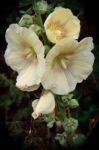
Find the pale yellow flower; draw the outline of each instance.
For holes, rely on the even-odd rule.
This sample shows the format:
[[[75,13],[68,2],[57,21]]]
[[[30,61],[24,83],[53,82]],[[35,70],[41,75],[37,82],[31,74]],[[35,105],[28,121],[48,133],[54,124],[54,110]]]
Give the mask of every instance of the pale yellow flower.
[[[32,102],[32,106],[34,111],[32,114],[32,117],[35,119],[39,117],[41,115],[45,114],[49,114],[53,112],[55,108],[55,102],[54,95],[49,91],[44,91],[43,95],[39,98],[41,99],[37,99]]]
[[[57,7],[48,17],[45,22],[44,25],[46,33],[46,34],[48,38],[52,43],[56,43],[60,40],[66,37],[73,37],[71,38],[77,39],[79,35],[80,29],[80,23],[79,19],[75,16],[73,14],[70,9],[66,9],[61,7]]]
[[[93,48],[93,42],[91,37],[86,37],[88,38],[84,38],[82,41],[78,42],[75,39],[71,38],[65,38],[58,42],[49,52],[46,58],[46,69],[45,73],[43,77],[42,83],[44,88],[46,89],[50,89],[53,93],[61,95],[65,95],[74,90],[76,86],[76,84],[81,82],[88,77],[90,73],[91,73],[93,68],[94,56],[91,51]]]
[[[25,91],[33,91],[37,89],[38,88],[41,81],[42,75],[43,77],[45,67],[44,52],[44,48],[42,43],[34,32],[27,28],[23,27],[21,27],[17,24],[13,24],[7,29],[6,34],[6,40],[8,44],[5,53],[5,60],[8,65],[14,70],[18,72],[18,74],[16,86],[22,90]]]

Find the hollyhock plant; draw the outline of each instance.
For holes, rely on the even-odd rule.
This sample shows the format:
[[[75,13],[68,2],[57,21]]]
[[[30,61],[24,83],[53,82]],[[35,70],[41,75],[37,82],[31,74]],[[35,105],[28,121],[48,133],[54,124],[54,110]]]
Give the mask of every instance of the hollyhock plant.
[[[39,39],[36,34],[29,29],[25,27],[21,27],[17,24],[13,24],[7,29],[6,34],[6,40],[8,44],[5,54],[5,60],[8,65],[14,70],[18,72],[17,80],[16,85],[18,88],[24,91],[33,91],[37,89],[38,89],[42,77],[45,69],[44,51],[44,47],[42,43]]]
[[[57,7],[47,18],[44,24],[45,29],[46,33],[46,34],[48,38],[52,43],[56,43],[60,40],[66,37],[71,37],[75,39],[77,39],[79,35],[80,29],[80,23],[79,19],[75,16],[73,14],[70,9],[66,9],[61,7]]]
[[[43,1],[33,5],[33,12],[35,12],[33,16],[28,14],[28,15],[24,14],[18,24],[11,24],[7,30],[5,38],[6,38],[7,46],[4,57],[7,65],[11,67],[15,71],[18,73],[16,81],[16,85],[20,90],[30,92],[34,91],[34,95],[32,105],[32,118],[36,119],[40,117],[49,124],[46,125],[51,128],[55,125],[62,129],[63,133],[56,134],[55,138],[59,140],[60,144],[67,145],[66,140],[70,142],[70,137],[73,138],[71,135],[75,135],[77,129],[79,125],[79,121],[72,116],[71,110],[79,107],[79,103],[77,99],[72,93],[76,88],[77,83],[80,83],[88,77],[91,73],[93,69],[94,57],[92,51],[94,47],[93,41],[93,37],[86,37],[79,41],[78,40],[80,32],[80,20],[75,16],[73,14],[71,10],[67,8],[60,7],[56,7],[53,12],[51,12],[45,20],[43,25],[43,21],[41,15],[46,13],[48,8],[47,2]],[[35,94],[35,90],[39,90],[37,91],[42,93],[39,94]],[[40,7],[39,3],[43,3]],[[39,98],[38,95],[42,95]],[[26,19],[28,16],[28,20]]]

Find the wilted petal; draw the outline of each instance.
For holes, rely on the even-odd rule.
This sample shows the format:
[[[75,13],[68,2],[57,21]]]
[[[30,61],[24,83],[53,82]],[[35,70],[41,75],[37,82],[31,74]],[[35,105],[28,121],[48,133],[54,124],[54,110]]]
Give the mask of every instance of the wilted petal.
[[[17,83],[16,82],[17,87],[21,89],[21,90],[32,91],[34,90],[32,89],[36,89],[38,88],[41,81],[41,79],[43,75],[45,67],[44,52],[44,48],[42,43],[39,39],[36,34],[29,29],[24,27],[20,27],[20,26],[16,24],[12,24],[7,30],[6,35],[6,40],[8,44],[5,54],[5,60],[8,65],[14,70],[18,72]]]
[[[45,29],[46,33],[47,36],[49,40],[53,43],[55,43],[62,39],[66,37],[74,37],[72,38],[77,39],[79,35],[80,29],[80,23],[79,19],[75,16],[73,16],[73,14],[70,9],[66,9],[61,7],[59,7],[55,9],[47,18],[44,24]]]
[[[33,114],[32,112],[32,116],[35,120],[37,118],[42,114],[49,114],[53,112],[55,108],[55,101],[54,96],[51,92],[47,91],[44,91],[43,95],[41,96],[39,100],[37,99],[32,102],[32,106],[34,110]]]
[[[92,48],[93,50],[93,45],[92,38],[86,38],[82,40],[82,41],[78,43],[76,40],[69,38],[65,38],[57,43],[49,52],[46,58],[46,71],[43,77],[42,83],[45,89],[50,89],[53,93],[61,95],[65,95],[74,90],[76,86],[76,84],[87,78],[90,73],[91,73],[93,65],[94,60],[94,56],[91,52]]]

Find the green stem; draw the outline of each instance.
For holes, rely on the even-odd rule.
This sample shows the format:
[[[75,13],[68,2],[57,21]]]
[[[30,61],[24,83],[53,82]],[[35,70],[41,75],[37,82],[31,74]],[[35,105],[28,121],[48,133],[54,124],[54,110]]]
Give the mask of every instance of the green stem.
[[[36,1],[34,0],[32,0],[32,9],[34,10],[35,9]]]
[[[71,116],[70,108],[68,106],[67,109],[68,118],[72,117]]]
[[[44,33],[44,27],[42,19],[41,14],[38,13],[37,15],[38,15],[39,24],[42,28]],[[49,44],[48,43],[45,35],[44,34],[43,32],[41,35],[45,45]]]
[[[45,45],[48,45],[48,41],[45,34],[44,33],[44,27],[41,15],[35,8],[36,4],[36,1],[34,0],[32,0],[32,7],[35,12],[35,13],[37,17],[37,21],[38,25],[42,27],[43,33],[42,32],[41,36],[43,40]]]
[[[65,120],[63,119],[66,118],[66,114],[65,109],[66,108],[62,107],[61,99],[58,95],[56,98],[56,101],[59,112],[59,116],[58,119],[59,117],[61,121]]]

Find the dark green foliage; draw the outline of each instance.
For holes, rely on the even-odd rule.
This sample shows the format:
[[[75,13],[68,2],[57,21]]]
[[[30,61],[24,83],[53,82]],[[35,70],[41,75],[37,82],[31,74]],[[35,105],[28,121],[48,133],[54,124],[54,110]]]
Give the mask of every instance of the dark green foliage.
[[[47,0],[48,3],[50,3],[55,6],[60,6],[64,7],[69,8],[74,12],[76,12],[80,11],[80,10],[82,7],[80,2],[78,1],[80,0],[54,0],[56,1],[51,0]]]
[[[80,146],[81,146],[85,143],[86,139],[86,136],[85,135],[80,133],[81,134],[78,134],[74,135],[70,141],[69,140],[69,145],[71,149],[75,149],[79,147]]]
[[[16,103],[18,107],[19,105],[22,101],[24,99],[30,98],[29,97],[29,95],[28,94],[23,92],[19,90],[15,87],[15,82],[13,80],[9,80],[4,74],[0,74],[0,94],[1,92],[0,101],[0,107],[8,106],[6,107],[10,106],[15,103],[15,105]]]

